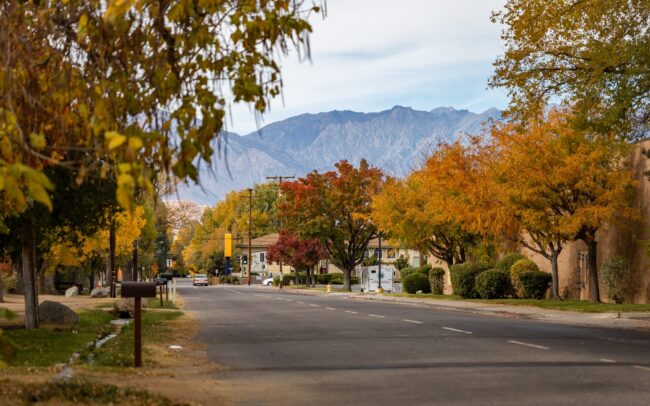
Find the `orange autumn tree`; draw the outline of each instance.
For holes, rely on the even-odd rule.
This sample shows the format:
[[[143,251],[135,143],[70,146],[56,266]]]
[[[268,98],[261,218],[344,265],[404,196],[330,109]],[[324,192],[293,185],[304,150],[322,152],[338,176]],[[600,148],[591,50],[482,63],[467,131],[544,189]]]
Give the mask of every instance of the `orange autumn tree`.
[[[285,228],[293,234],[305,239],[318,239],[325,247],[331,262],[344,271],[344,289],[350,290],[350,279],[351,271],[362,262],[369,241],[377,236],[377,228],[371,218],[372,199],[381,189],[383,178],[382,170],[370,166],[365,160],[361,160],[358,169],[345,160],[335,164],[336,170],[323,173],[315,171],[293,182],[282,183],[283,198],[279,206],[281,218]]]
[[[588,270],[591,287],[591,300],[600,302],[597,268],[597,248],[596,233],[604,224],[613,223],[623,218],[635,218],[640,214],[628,205],[634,182],[631,171],[624,165],[630,146],[617,140],[614,135],[596,137],[571,125],[573,118],[570,112],[552,111],[544,119],[524,125],[504,124],[495,126],[491,133],[491,139],[485,148],[477,148],[487,175],[494,188],[493,193],[499,197],[501,204],[496,213],[509,213],[508,219],[498,215],[492,216],[497,221],[491,226],[500,232],[518,230],[521,244],[551,261],[553,279],[552,293],[554,298],[559,298],[557,259],[565,241],[583,240],[588,246]]]
[[[391,178],[387,179],[380,194],[373,199],[373,219],[377,225],[393,239],[397,240],[402,244],[430,254],[436,258],[446,262],[448,266],[465,261],[466,248],[476,242],[476,235],[463,230],[457,222],[451,221],[438,205],[428,203],[432,200],[439,202],[442,196],[435,196],[443,190],[434,187],[435,181],[430,177],[438,173],[430,168],[442,164],[442,155],[436,154],[428,160],[423,168],[410,174],[406,179],[402,180]]]

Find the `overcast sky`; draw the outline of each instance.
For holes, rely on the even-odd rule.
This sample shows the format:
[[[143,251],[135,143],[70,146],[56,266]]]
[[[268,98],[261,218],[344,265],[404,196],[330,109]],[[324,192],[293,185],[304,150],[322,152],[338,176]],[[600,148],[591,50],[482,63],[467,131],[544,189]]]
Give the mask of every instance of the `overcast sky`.
[[[502,7],[504,0],[327,0],[327,17],[323,20],[319,15],[312,19],[313,31],[311,38],[312,62],[299,62],[295,55],[284,58],[282,64],[284,87],[283,99],[275,99],[270,110],[263,118],[265,124],[303,113],[315,113],[333,110],[350,110],[368,112],[385,110],[397,105],[409,106],[416,109],[427,110],[442,106],[451,106],[479,112],[491,107],[504,108],[507,102],[505,93],[501,90],[487,90],[487,80],[493,71],[492,62],[503,51],[499,38],[500,28],[490,22],[490,13]],[[246,105],[235,105],[232,109],[232,122],[228,122],[228,130],[246,134],[256,129],[255,117]]]

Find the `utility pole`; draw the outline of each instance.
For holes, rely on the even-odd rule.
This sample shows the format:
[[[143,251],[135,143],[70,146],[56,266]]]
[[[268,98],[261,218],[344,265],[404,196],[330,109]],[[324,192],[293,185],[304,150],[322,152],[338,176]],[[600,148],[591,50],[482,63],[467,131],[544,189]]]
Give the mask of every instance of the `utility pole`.
[[[266,179],[270,180],[277,181],[279,182],[278,201],[278,203],[281,196],[282,183],[284,181],[282,180],[293,179],[296,177],[293,175],[290,176],[267,176]],[[283,278],[282,273],[283,275],[282,269],[283,265],[281,260],[279,264],[281,279]],[[279,221],[280,230],[281,232],[283,228],[283,224],[282,219],[280,216]]]
[[[248,285],[251,286],[252,272],[252,201],[253,189],[249,188],[249,213],[248,236],[248,277]]]
[[[379,233],[378,234],[378,247],[379,251],[378,258],[378,284],[377,293],[383,293],[384,291],[382,287],[382,274],[381,270],[382,250],[382,236],[381,232]]]

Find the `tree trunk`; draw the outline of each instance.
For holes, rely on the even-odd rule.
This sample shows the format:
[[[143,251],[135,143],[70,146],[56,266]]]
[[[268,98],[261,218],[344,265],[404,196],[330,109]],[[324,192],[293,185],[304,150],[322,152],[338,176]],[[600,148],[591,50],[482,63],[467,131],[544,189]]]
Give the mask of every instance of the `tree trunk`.
[[[553,251],[550,258],[552,274],[552,296],[554,300],[562,300],[562,299],[559,293],[559,281],[558,260],[559,252]]]
[[[110,295],[113,299],[116,295],[115,288],[115,247],[115,224],[114,219],[111,219],[109,229],[109,254],[107,259],[106,270],[106,284],[110,289]]]
[[[3,303],[4,301],[4,288],[2,276],[0,273],[0,303]]]
[[[598,275],[597,268],[597,243],[593,237],[586,242],[588,246],[588,254],[587,263],[590,285],[590,297],[591,301],[596,302],[600,302],[599,285]]]
[[[351,270],[349,269],[344,269],[343,272],[344,276],[344,280],[343,289],[347,291],[351,292]]]
[[[133,244],[132,268],[131,279],[129,280],[136,281],[138,280],[138,240],[136,239]]]
[[[38,328],[38,296],[36,284],[36,277],[34,259],[34,246],[33,229],[31,220],[25,218],[22,223],[21,228],[21,248],[22,270],[22,276],[24,289],[25,307],[25,327],[28,329],[34,329]]]

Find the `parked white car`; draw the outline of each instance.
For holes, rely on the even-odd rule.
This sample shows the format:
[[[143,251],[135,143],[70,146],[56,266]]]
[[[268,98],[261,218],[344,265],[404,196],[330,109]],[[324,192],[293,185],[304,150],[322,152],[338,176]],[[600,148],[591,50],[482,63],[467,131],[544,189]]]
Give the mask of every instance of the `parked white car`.
[[[202,285],[208,286],[208,280],[207,275],[203,274],[196,274],[194,277],[193,282],[193,286]]]
[[[264,280],[263,279],[262,284],[265,286],[272,286],[273,284],[273,278],[268,278]]]

